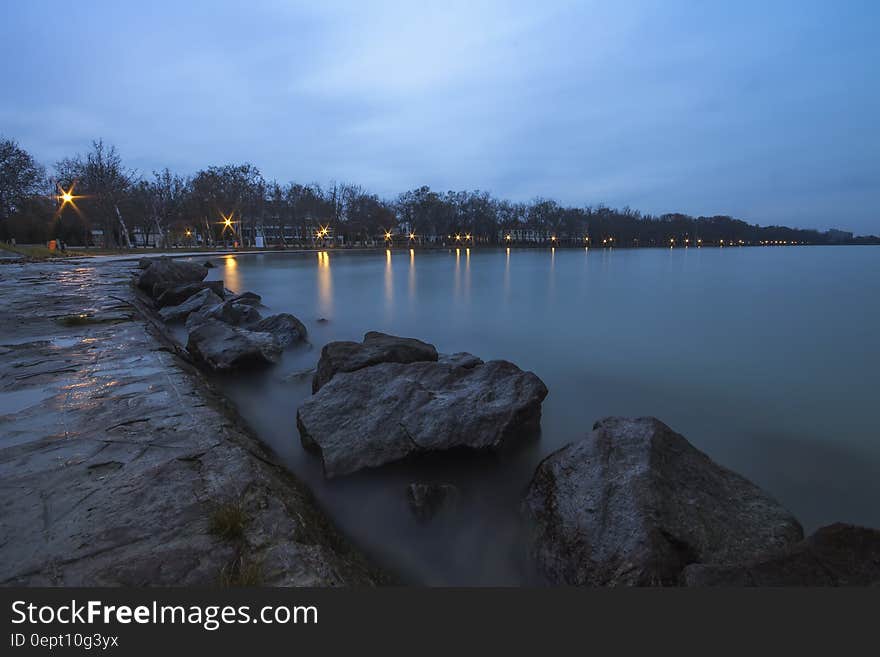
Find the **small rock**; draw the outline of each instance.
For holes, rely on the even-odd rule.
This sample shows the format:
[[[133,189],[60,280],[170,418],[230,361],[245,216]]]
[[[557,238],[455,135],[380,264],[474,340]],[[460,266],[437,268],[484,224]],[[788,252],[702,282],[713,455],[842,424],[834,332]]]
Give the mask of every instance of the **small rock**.
[[[235,327],[214,319],[206,318],[204,322],[195,327],[188,335],[187,348],[196,360],[213,370],[222,372],[243,368],[277,363],[281,357],[281,349],[274,337],[270,333],[252,331]]]
[[[188,283],[170,288],[160,295],[156,301],[156,307],[161,308],[167,306],[177,305],[185,301],[192,296],[204,289],[211,289],[218,297],[222,299],[225,293],[225,289],[222,281],[203,281],[195,283]]]
[[[554,584],[579,585],[676,585],[683,569],[693,563],[738,563],[769,552],[780,551],[803,539],[803,531],[797,520],[768,494],[741,476],[714,463],[679,434],[655,418],[607,418],[599,422],[585,439],[567,446],[548,456],[537,468],[523,506],[532,528],[531,550],[540,571]]]
[[[285,347],[301,341],[305,339],[307,335],[307,331],[304,325],[293,315],[286,313],[282,313],[267,317],[259,321],[249,328],[255,331],[267,332],[273,335],[278,342],[280,346]]]
[[[159,257],[151,260],[148,265],[141,273],[137,280],[137,286],[151,294],[155,299],[168,289],[185,283],[200,282],[207,276],[207,270],[203,267],[194,263],[174,260],[168,257]]]
[[[230,302],[254,306],[257,306],[261,304],[261,296],[253,292],[246,291],[241,293],[233,295],[229,300]]]
[[[232,298],[205,310],[202,314],[207,317],[221,321],[234,326],[246,326],[254,324],[258,322],[262,319],[262,315],[256,307],[245,302],[239,301]]]
[[[215,265],[210,261],[205,261],[203,264],[204,267],[209,269],[211,268],[215,268]]]
[[[192,313],[198,313],[222,303],[222,300],[210,288],[206,288],[191,296],[185,301],[177,305],[164,307],[158,311],[163,320],[167,322],[177,322],[186,320]]]
[[[445,363],[456,367],[471,368],[484,363],[483,360],[467,352],[459,352],[452,354],[441,354],[439,357],[438,362]]]
[[[361,343],[346,341],[330,342],[323,347],[313,382],[313,393],[317,392],[324,385],[331,380],[337,372],[350,372],[381,363],[409,363],[423,361],[438,361],[438,354],[434,346],[413,338],[399,337],[372,331],[367,333]]]
[[[412,511],[420,521],[427,521],[434,517],[442,508],[451,509],[457,506],[460,500],[460,490],[452,484],[441,484],[411,483],[407,488],[407,498]]]

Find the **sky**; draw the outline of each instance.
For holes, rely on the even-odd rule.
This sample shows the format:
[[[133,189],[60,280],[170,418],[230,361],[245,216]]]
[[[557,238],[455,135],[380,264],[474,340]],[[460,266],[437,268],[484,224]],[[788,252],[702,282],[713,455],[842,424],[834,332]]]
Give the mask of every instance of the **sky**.
[[[215,164],[250,162],[279,182],[354,182],[386,197],[426,184],[437,190],[481,189],[518,202],[544,196],[571,205],[629,206],[650,213],[728,214],[751,222],[880,234],[880,1],[754,2],[651,0],[552,2],[417,2],[167,1],[136,2],[5,0],[0,7],[0,134],[14,138],[45,165],[87,149],[97,137],[117,146],[127,164],[146,174],[166,166],[185,175]]]

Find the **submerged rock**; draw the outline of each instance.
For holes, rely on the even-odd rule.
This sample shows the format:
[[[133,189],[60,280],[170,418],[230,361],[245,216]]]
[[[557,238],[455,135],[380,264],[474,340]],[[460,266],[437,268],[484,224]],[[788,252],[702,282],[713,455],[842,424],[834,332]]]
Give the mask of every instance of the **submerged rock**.
[[[207,275],[207,269],[200,265],[193,263],[174,260],[168,257],[159,257],[150,261],[148,265],[141,273],[137,279],[137,286],[149,293],[155,298],[159,296],[168,289],[182,284],[202,281]]]
[[[195,294],[190,296],[186,301],[177,305],[161,308],[158,312],[162,319],[167,322],[177,322],[186,320],[192,314],[201,312],[213,307],[222,302],[221,298],[215,294],[213,290],[209,288],[205,288]]]
[[[249,328],[255,331],[267,332],[273,335],[280,346],[285,347],[298,342],[305,340],[307,336],[307,331],[302,322],[292,315],[287,313],[281,313],[264,318]]]
[[[455,508],[460,502],[460,490],[452,484],[441,484],[411,483],[407,488],[407,499],[414,515],[421,521],[428,521],[444,508]]]
[[[177,305],[185,301],[195,294],[204,289],[210,289],[222,300],[225,294],[225,290],[222,280],[218,281],[204,281],[179,285],[169,289],[162,293],[155,302],[158,308],[169,306]]]
[[[490,450],[535,431],[539,426],[542,402],[548,390],[535,374],[523,371],[508,361],[491,361],[469,369],[429,361],[409,363],[382,363],[350,372],[339,372],[297,411],[297,423],[304,447],[321,452],[326,477],[334,477],[399,460],[412,454],[463,447],[479,450]]]
[[[741,564],[730,565],[698,564],[688,566],[683,572],[682,583],[690,586],[880,586],[880,530],[838,523],[820,529],[805,540],[790,547],[782,553],[773,554]]]
[[[655,418],[607,418],[599,422],[584,440],[568,445],[547,457],[538,467],[525,498],[524,509],[533,529],[531,549],[539,570],[554,584],[583,585],[660,585],[677,583],[683,568],[694,563],[736,563],[787,548],[804,537],[798,521],[765,492],[741,476],[713,462],[680,435]]]
[[[438,354],[435,347],[417,339],[394,336],[378,332],[372,331],[365,334],[363,342],[342,341],[330,342],[323,347],[321,355],[313,381],[313,393],[317,392],[339,372],[350,372],[381,363],[410,363],[424,361],[438,361]]]
[[[205,318],[205,320],[193,329],[188,336],[187,349],[197,361],[216,371],[226,371],[241,368],[277,363],[281,356],[281,347],[271,334],[234,327],[215,319]]]

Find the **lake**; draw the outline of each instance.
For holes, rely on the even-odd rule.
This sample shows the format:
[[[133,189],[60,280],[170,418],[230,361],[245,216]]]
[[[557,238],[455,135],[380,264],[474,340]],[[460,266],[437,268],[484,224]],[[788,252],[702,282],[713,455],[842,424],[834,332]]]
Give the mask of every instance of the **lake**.
[[[408,582],[441,586],[538,583],[523,554],[516,508],[538,461],[550,452],[583,436],[603,415],[657,416],[718,462],[741,473],[769,491],[801,519],[807,531],[837,520],[880,527],[880,426],[876,415],[880,394],[880,247],[804,247],[605,250],[456,249],[437,251],[281,253],[218,258],[208,278],[223,278],[230,290],[259,292],[269,312],[291,312],[308,326],[310,345],[291,348],[277,368],[219,380],[221,385],[259,435],[310,488],[343,531],[379,561],[393,567]],[[310,395],[310,376],[296,374],[314,366],[326,341],[359,340],[370,329],[417,338],[435,344],[441,352],[469,351],[485,359],[507,359],[543,378],[550,391],[544,404],[541,438],[498,456],[426,458],[325,482],[318,457],[302,449],[295,423],[296,407]],[[462,489],[461,508],[420,524],[408,509],[405,488],[412,481],[453,482]]]

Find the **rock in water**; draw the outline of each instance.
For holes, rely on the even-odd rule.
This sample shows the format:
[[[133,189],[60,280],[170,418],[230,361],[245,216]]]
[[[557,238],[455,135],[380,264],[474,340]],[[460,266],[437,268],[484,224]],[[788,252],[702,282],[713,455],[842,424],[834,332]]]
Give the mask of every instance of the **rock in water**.
[[[262,315],[256,307],[248,303],[243,303],[233,298],[222,302],[209,309],[204,310],[201,314],[206,317],[218,320],[234,326],[245,326],[254,324],[258,322],[262,319]]]
[[[199,264],[174,260],[168,257],[161,257],[152,260],[146,268],[142,271],[137,280],[137,286],[149,293],[155,298],[159,296],[168,289],[185,283],[200,282],[207,276],[207,269]]]
[[[880,586],[880,530],[839,523],[818,529],[812,536],[781,553],[771,554],[747,563],[732,565],[711,565],[697,564],[689,566],[685,569],[682,577],[683,583],[689,586]]]
[[[468,369],[434,362],[382,363],[351,372],[339,372],[298,410],[297,421],[303,446],[321,452],[326,477],[334,477],[399,460],[416,453],[463,447],[481,450],[499,448],[504,444],[535,431],[539,426],[542,402],[548,390],[535,374],[523,371],[508,361],[491,361]]]
[[[281,347],[270,333],[252,331],[235,327],[214,319],[207,318],[188,334],[187,348],[196,360],[216,371],[228,371],[239,368],[277,363],[281,356]]]
[[[229,300],[230,302],[253,306],[257,306],[261,304],[261,296],[253,292],[246,291],[241,293],[233,295]]]
[[[285,347],[305,339],[307,335],[307,331],[302,322],[292,315],[287,313],[281,313],[262,319],[249,328],[255,331],[267,332],[273,335],[280,346]]]
[[[350,372],[381,363],[410,363],[422,361],[438,361],[438,353],[434,346],[416,339],[393,336],[378,332],[373,331],[366,333],[362,343],[346,341],[330,342],[323,347],[321,355],[313,381],[313,394],[340,372]]]
[[[655,418],[607,418],[595,424],[592,434],[549,455],[537,468],[523,506],[532,526],[531,550],[538,567],[552,583],[572,585],[661,585],[678,583],[681,571],[691,563],[737,563],[761,554],[782,550],[804,537],[798,521],[766,493],[741,476],[713,462],[681,436]]]
[[[411,483],[407,488],[407,498],[411,509],[420,521],[427,521],[434,517],[441,509],[457,506],[460,499],[460,493],[458,488],[451,484],[441,484]]]
[[[204,281],[193,283],[188,283],[176,286],[167,290],[158,297],[156,304],[158,308],[177,305],[185,301],[195,294],[206,288],[211,290],[222,300],[225,294],[225,290],[222,279],[218,281]]]
[[[191,296],[185,301],[177,305],[164,307],[158,311],[163,320],[167,322],[173,322],[184,321],[192,314],[199,313],[222,303],[222,300],[210,288],[206,288]]]

